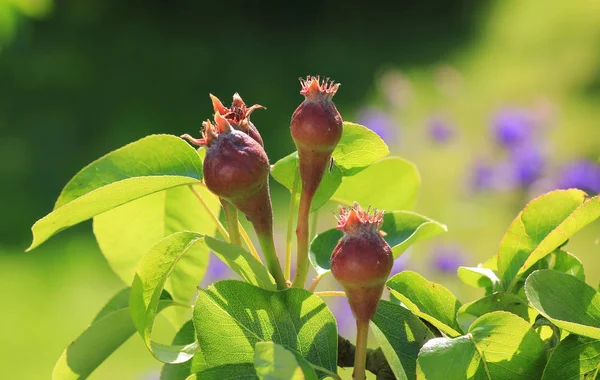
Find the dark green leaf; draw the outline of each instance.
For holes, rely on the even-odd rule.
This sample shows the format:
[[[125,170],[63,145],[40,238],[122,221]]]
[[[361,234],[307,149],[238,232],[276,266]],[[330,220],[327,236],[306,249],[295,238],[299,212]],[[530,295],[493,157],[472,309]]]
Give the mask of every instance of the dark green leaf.
[[[413,208],[416,202],[421,180],[416,167],[410,162],[398,157],[388,157],[374,163],[357,174],[351,177],[347,176],[343,178],[341,184],[333,196],[333,200],[350,206],[355,201],[365,207],[370,206],[384,210],[404,210]],[[391,189],[383,192],[382,189]]]
[[[531,201],[512,223],[500,244],[498,259],[498,272],[506,290],[513,291],[520,277],[539,260],[554,251],[579,230],[600,216],[600,197],[588,198],[584,192],[576,189],[557,190],[541,196]]]
[[[458,310],[456,319],[463,331],[467,331],[470,325],[478,318],[489,312],[496,311],[507,311],[519,316],[529,322],[528,307],[527,302],[516,295],[511,293],[497,292],[472,302],[462,305]]]
[[[538,335],[532,330],[527,322],[513,314],[501,311],[496,311],[484,315],[475,321],[469,329],[468,334],[453,339],[447,338],[436,338],[429,341],[421,349],[418,360],[418,378],[430,380],[465,379],[519,379],[528,380],[540,378],[546,361],[546,353],[544,344]]]
[[[313,266],[319,275],[328,272],[331,270],[330,261],[333,250],[343,235],[342,231],[335,229],[330,229],[318,234],[313,240],[310,245],[309,258]]]
[[[600,339],[600,295],[596,290],[585,283],[570,275],[551,270],[539,270],[531,274],[527,279],[525,285],[525,292],[530,303],[537,311],[557,326],[572,333],[593,338]]]
[[[411,271],[404,271],[389,279],[386,284],[393,295],[409,308],[408,309],[418,316],[426,320],[448,336],[455,337],[461,335],[461,329],[456,320],[456,315],[458,310],[462,305],[458,299],[446,288],[439,284],[427,280],[423,277],[416,273]]]
[[[116,294],[102,309],[97,315],[90,326],[74,341],[63,351],[54,368],[52,378],[58,380],[85,379],[111,354],[135,333],[136,329],[131,319],[128,305],[130,289],[126,288]],[[166,292],[162,294],[159,309],[163,309],[171,304],[170,297]]]
[[[595,340],[575,335],[570,335],[559,343],[559,344],[552,352],[543,374],[542,380],[588,379],[592,380],[597,378],[600,365],[600,340]]]
[[[405,308],[388,301],[381,300],[378,306],[377,312],[371,322],[371,328],[378,343],[382,350],[387,361],[395,376],[399,379],[416,379],[416,362],[419,351],[425,342],[433,338],[433,334],[421,320]]]
[[[562,250],[558,250],[554,252],[554,263],[552,267],[554,270],[571,275],[580,280],[585,282],[585,277],[584,270],[583,266],[580,260],[575,256],[568,252]]]
[[[254,347],[258,342],[272,341],[298,354],[312,364],[335,373],[337,368],[337,330],[334,317],[320,298],[303,289],[291,288],[281,291],[269,291],[244,282],[229,280],[215,283],[206,290],[201,290],[197,299],[193,318],[198,341],[201,347],[208,366],[213,367],[232,364],[254,363]],[[319,377],[324,377],[325,373],[319,370]]]
[[[188,377],[186,380],[254,380],[258,379],[252,363],[241,363],[237,364],[229,364],[208,368]]]
[[[389,154],[389,150],[386,144],[376,133],[364,126],[349,122],[344,122],[343,134],[332,155],[335,161],[336,165],[340,168],[343,175],[348,176],[354,175],[378,160],[385,157]]]
[[[264,380],[315,380],[318,378],[315,372],[307,362],[303,369],[300,365],[294,354],[282,346],[272,342],[256,342],[255,349],[254,366],[259,379]]]
[[[182,185],[198,183],[202,178],[202,162],[197,152],[180,138],[168,135],[152,135],[110,153],[84,168],[66,185],[57,201],[53,212],[36,222],[32,228],[33,240],[28,250],[35,248],[55,234],[65,229],[106,211],[147,195],[166,189]]]

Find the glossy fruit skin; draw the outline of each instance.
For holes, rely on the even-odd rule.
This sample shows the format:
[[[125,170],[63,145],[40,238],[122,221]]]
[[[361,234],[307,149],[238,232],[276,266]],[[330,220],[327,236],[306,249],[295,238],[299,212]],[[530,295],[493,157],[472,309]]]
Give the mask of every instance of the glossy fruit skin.
[[[368,321],[374,316],[386,282],[390,274],[393,264],[393,257],[391,248],[379,234],[373,226],[359,226],[357,230],[348,232],[338,243],[333,251],[331,262],[331,270],[333,275],[343,288],[345,292],[355,318],[360,321]]]
[[[204,180],[208,189],[218,196],[227,200],[246,215],[248,219],[258,231],[271,231],[273,222],[272,209],[269,192],[268,179],[270,168],[268,158],[262,146],[250,136],[243,132],[232,129],[225,133],[220,133],[209,146],[204,161]]]
[[[332,84],[325,82],[320,86],[318,78],[311,78],[304,82],[302,92],[306,98],[297,108],[293,114],[290,127],[292,137],[298,150],[300,176],[302,180],[303,190],[310,194],[314,194],[320,183],[331,158],[331,155],[341,138],[343,129],[343,120],[332,100],[333,95],[337,89],[337,85],[332,88]]]

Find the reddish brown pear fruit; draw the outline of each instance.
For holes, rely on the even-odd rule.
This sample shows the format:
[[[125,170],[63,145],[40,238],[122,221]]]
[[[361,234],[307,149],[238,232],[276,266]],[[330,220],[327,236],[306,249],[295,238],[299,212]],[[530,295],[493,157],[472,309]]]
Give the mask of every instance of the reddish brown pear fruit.
[[[247,106],[238,93],[234,93],[231,108],[226,108],[217,97],[211,94],[210,95],[213,104],[214,112],[218,113],[226,119],[234,129],[244,132],[250,136],[262,146],[264,146],[262,138],[256,127],[254,125],[250,120],[250,114],[257,109],[267,109],[260,105],[256,104],[250,107]]]
[[[302,183],[303,191],[312,198],[321,181],[326,168],[331,158],[331,154],[342,136],[343,122],[341,117],[332,100],[340,85],[326,79],[321,81],[320,77],[309,76],[305,79],[300,79],[302,87],[300,93],[305,96],[305,100],[300,104],[293,114],[291,122],[291,133],[298,151],[300,176]]]
[[[195,139],[186,134],[182,137],[197,145],[207,146],[207,152],[203,163],[204,175],[204,180],[208,189],[218,196],[228,201],[245,214],[256,230],[257,234],[272,232],[273,215],[269,192],[268,179],[270,168],[268,158],[262,146],[247,134],[233,128],[227,119],[216,111],[214,124],[209,121],[203,122],[204,130],[202,139]]]
[[[370,210],[363,211],[356,202],[353,207],[341,210],[338,227],[345,234],[333,250],[331,261],[331,270],[333,275],[343,288],[346,293],[351,309],[357,321],[368,321],[374,316],[386,282],[390,274],[393,264],[393,257],[391,248],[379,233],[378,229],[382,222],[384,212],[375,210],[371,215]]]

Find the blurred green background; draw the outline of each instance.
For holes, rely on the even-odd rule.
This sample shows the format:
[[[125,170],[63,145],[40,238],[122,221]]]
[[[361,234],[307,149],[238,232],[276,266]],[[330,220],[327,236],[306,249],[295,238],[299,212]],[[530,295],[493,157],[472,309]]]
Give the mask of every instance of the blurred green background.
[[[64,233],[30,253],[23,253],[30,240],[30,225],[49,212],[64,183],[83,166],[107,152],[152,133],[198,134],[200,123],[212,114],[209,91],[228,103],[236,90],[250,104],[259,103],[269,108],[252,116],[264,139],[272,163],[295,149],[288,132],[290,115],[301,100],[297,78],[309,74],[328,75],[343,85],[334,99],[344,119],[362,121],[385,138],[393,153],[415,162],[422,175],[422,190],[416,211],[449,225],[449,233],[412,249],[401,264],[447,286],[466,302],[481,294],[462,285],[446,267],[461,264],[474,266],[495,254],[504,230],[529,199],[556,186],[557,177],[570,162],[581,160],[595,162],[600,155],[600,3],[593,0],[563,2],[538,0],[405,2],[385,3],[240,1],[218,2],[86,0],[0,0],[0,200],[0,283],[5,290],[0,322],[0,379],[47,379],[63,348],[82,331],[107,299],[124,285],[110,270],[91,235],[90,222]],[[540,127],[529,151],[542,151],[543,168],[525,185],[497,175],[491,185],[480,186],[478,164],[492,161],[495,173],[511,162],[494,137],[494,121],[505,110],[526,110]],[[136,335],[90,377],[94,379],[156,379],[159,363],[152,360]],[[600,278],[597,256],[600,250],[600,223],[595,223],[572,239],[567,248],[586,265],[587,282],[596,287]],[[287,193],[274,183],[276,218],[284,222],[287,209]],[[321,214],[319,228],[332,226],[331,204]],[[436,258],[441,247],[450,247],[459,252]],[[438,120],[450,138],[441,138],[434,124]],[[600,171],[590,170],[587,181],[600,180]]]

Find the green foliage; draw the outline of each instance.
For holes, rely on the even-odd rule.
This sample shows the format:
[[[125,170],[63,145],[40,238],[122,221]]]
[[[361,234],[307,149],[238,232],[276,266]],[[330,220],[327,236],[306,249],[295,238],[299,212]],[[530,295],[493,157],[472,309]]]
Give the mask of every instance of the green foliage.
[[[234,364],[254,363],[254,346],[259,342],[271,341],[281,345],[313,364],[335,373],[337,366],[337,330],[334,317],[320,298],[303,289],[292,288],[275,292],[259,288],[244,282],[227,280],[215,283],[206,290],[201,290],[196,301],[193,319],[198,340],[208,367],[215,367]]]
[[[297,358],[294,354],[282,346],[272,342],[258,342],[255,346],[255,355],[254,366],[259,379],[264,380],[281,380],[285,379],[296,380],[316,380],[318,378],[313,368],[301,357]]]
[[[584,379],[596,379],[600,365],[600,340],[596,340],[575,335],[569,335],[553,350],[551,354],[543,374],[542,380]]]
[[[473,322],[478,318],[492,311],[507,311],[519,316],[529,322],[528,306],[527,302],[518,296],[511,293],[500,292],[496,292],[492,294],[475,301],[462,305],[458,310],[456,316],[457,321],[463,331],[467,331]]]
[[[484,315],[475,321],[468,330],[468,334],[453,339],[447,338],[436,338],[429,341],[422,347],[418,360],[418,369],[419,377],[427,380],[472,378],[477,379],[535,379],[540,378],[543,371],[546,358],[545,346],[540,338],[524,320],[508,312],[496,311]]]
[[[574,277],[570,275],[551,270],[539,270],[531,274],[528,278],[525,285],[525,291],[530,304],[541,314],[561,329],[580,335],[600,340],[600,295],[595,289]]]
[[[411,312],[427,321],[433,325],[448,336],[455,337],[461,335],[461,329],[456,320],[456,315],[462,304],[448,289],[439,284],[427,280],[423,277],[416,273],[411,271],[404,271],[394,276],[388,280],[387,285],[393,295],[401,301]]]

